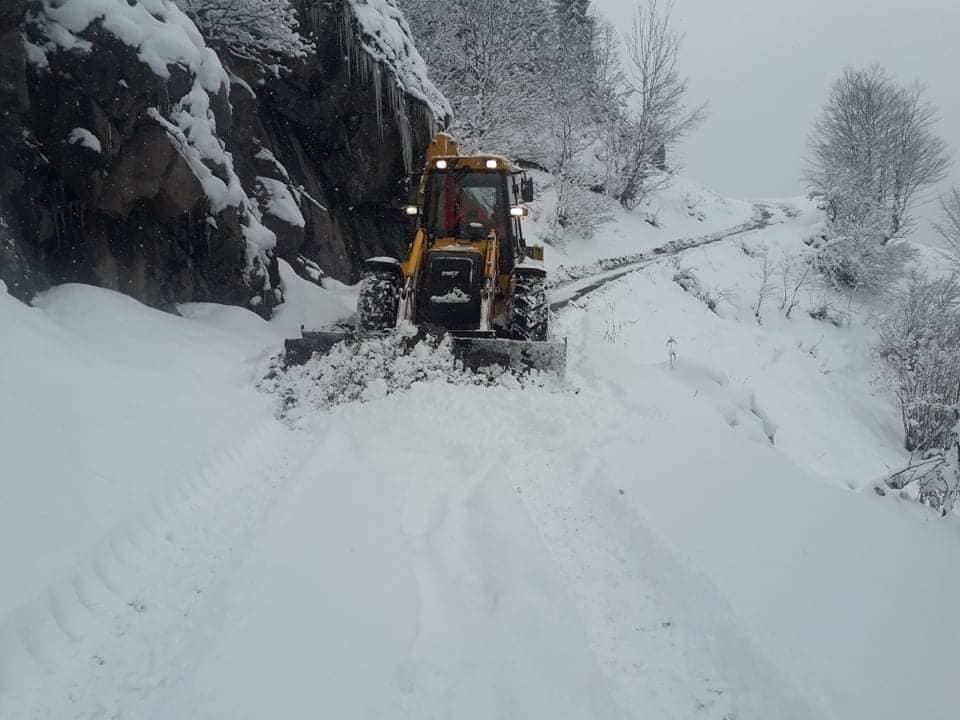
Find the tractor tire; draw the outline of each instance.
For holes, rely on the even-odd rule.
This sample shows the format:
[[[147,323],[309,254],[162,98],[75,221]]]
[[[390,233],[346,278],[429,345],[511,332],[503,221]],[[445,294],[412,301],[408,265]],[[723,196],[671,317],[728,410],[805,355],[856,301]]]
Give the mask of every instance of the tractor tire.
[[[546,341],[548,332],[549,306],[544,278],[531,275],[518,275],[515,279],[515,286],[512,304],[511,323],[511,331],[514,339],[539,342]]]
[[[401,289],[399,277],[393,272],[378,270],[366,271],[361,283],[358,301],[358,325],[360,331],[371,331],[376,332],[389,330],[396,327]]]

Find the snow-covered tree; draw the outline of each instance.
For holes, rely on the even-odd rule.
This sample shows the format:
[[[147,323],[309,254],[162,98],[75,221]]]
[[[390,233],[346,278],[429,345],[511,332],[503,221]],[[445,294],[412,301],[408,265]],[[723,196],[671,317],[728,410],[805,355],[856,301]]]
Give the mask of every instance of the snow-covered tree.
[[[941,218],[939,222],[935,223],[935,228],[952,249],[959,263],[960,261],[960,188],[954,187],[948,194],[940,198]]]
[[[582,69],[588,73],[593,57],[594,18],[590,15],[590,0],[553,0],[553,18],[555,43],[553,48],[562,54],[571,63],[578,62],[586,66]]]
[[[635,110],[626,130],[629,137],[630,157],[619,198],[623,207],[634,208],[647,192],[649,179],[656,176],[657,159],[665,147],[674,144],[699,127],[707,117],[707,104],[689,107],[687,103],[688,83],[680,74],[678,66],[681,37],[673,28],[671,6],[662,6],[658,0],[644,0],[637,5],[631,30],[626,38],[627,62],[627,81],[632,93],[632,100]]]
[[[628,131],[628,102],[631,92],[627,84],[622,61],[622,48],[619,31],[608,22],[601,21],[595,26],[593,72],[594,110],[599,131],[597,149],[595,156],[602,170],[597,184],[608,197],[618,197],[628,165],[630,137]]]
[[[432,78],[453,106],[454,118],[451,130],[466,151],[494,150],[529,159],[530,141],[536,135],[531,130],[544,110],[543,74],[547,71],[544,49],[548,40],[550,9],[542,0],[407,0],[402,4],[419,47],[430,68]]]
[[[949,161],[945,143],[933,133],[937,115],[935,108],[924,99],[922,86],[901,87],[878,65],[862,70],[847,69],[834,85],[821,115],[815,124],[810,143],[811,158],[806,178],[812,190],[824,199],[830,223],[868,226],[878,243],[885,244],[904,235],[912,224],[910,213],[920,191],[943,179]]]
[[[300,33],[296,10],[290,0],[177,0],[182,10],[192,18],[210,45],[224,49],[236,56],[261,62],[273,63],[304,57],[314,50],[311,42]]]

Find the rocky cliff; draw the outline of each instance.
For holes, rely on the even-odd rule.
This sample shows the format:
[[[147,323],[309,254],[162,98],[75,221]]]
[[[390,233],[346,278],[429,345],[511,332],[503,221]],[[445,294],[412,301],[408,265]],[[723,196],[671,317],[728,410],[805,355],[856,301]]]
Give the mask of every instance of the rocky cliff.
[[[285,68],[213,51],[190,20],[169,0],[7,0],[0,11],[0,279],[22,300],[53,283],[80,281],[116,289],[159,307],[192,300],[247,304],[266,315],[283,297],[276,265],[281,257],[305,277],[355,280],[364,256],[401,253],[408,228],[396,208],[404,198],[406,174],[422,162],[422,152],[447,112],[445,103],[429,82],[393,0],[299,0],[300,26],[317,51]]]

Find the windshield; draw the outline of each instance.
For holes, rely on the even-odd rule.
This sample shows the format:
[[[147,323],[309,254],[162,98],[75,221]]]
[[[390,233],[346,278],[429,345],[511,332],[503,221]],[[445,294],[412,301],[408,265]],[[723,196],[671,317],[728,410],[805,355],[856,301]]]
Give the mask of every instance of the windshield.
[[[429,235],[433,237],[454,237],[472,239],[481,239],[487,237],[491,230],[495,230],[499,238],[507,238],[511,232],[506,176],[501,173],[470,170],[436,172],[431,175],[427,188],[425,225]]]

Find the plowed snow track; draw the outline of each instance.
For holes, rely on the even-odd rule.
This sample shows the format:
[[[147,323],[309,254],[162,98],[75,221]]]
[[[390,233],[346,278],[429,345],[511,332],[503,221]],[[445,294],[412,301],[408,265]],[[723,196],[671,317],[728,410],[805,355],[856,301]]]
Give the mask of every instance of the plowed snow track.
[[[693,249],[702,248],[741,235],[766,228],[771,224],[772,213],[769,205],[757,204],[753,220],[718,232],[693,238],[675,240],[645,252],[605,259],[586,265],[567,267],[561,266],[556,273],[558,279],[550,283],[552,301],[551,310],[557,312],[579,299],[628,274],[669,257],[678,255]]]

